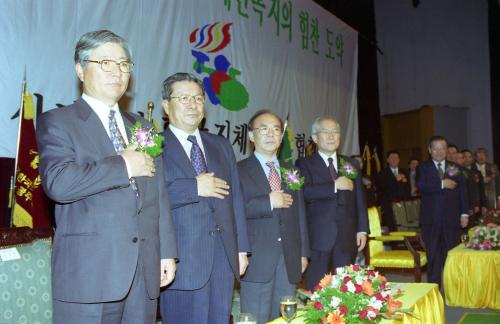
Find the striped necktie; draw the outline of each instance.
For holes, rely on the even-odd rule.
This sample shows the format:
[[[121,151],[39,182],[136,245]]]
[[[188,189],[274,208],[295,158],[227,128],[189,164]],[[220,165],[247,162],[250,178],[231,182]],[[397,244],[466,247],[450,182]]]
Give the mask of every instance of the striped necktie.
[[[111,108],[109,115],[109,123],[110,139],[111,139],[116,152],[118,153],[122,152],[125,148],[125,142],[123,137],[118,127],[117,122],[115,116],[116,111],[112,109]]]
[[[109,125],[110,137],[116,152],[121,153],[125,149],[126,145],[125,141],[118,127],[115,115],[116,111],[111,108],[109,115]],[[131,186],[135,194],[137,200],[140,196],[135,178],[131,177],[129,180]]]
[[[444,175],[442,168],[442,163],[440,162],[437,163],[438,171],[438,175],[440,179],[443,179]]]

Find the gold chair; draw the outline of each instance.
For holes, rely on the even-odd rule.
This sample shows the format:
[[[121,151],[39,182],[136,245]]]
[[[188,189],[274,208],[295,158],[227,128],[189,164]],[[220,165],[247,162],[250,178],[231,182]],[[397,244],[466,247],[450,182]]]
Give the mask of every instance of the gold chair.
[[[419,222],[418,224],[420,205],[420,199],[411,198],[411,199],[394,201],[392,204],[392,208],[398,230],[407,232],[399,232],[399,234],[388,234],[391,235],[401,236],[401,233],[409,233],[402,236],[415,236],[416,234],[415,230],[419,227]]]
[[[368,210],[369,223],[370,231],[367,250],[365,256],[367,265],[377,269],[382,268],[390,270],[412,270],[415,278],[415,282],[421,282],[421,277],[422,269],[427,263],[426,252],[415,249],[414,245],[419,244],[422,249],[426,249],[420,235],[416,234],[409,236],[401,235],[405,232],[400,232],[400,235],[396,235],[397,232],[393,232],[393,235],[382,235],[380,223],[380,214],[377,207],[370,207]],[[406,249],[402,250],[387,250],[383,245],[395,242],[403,242]]]

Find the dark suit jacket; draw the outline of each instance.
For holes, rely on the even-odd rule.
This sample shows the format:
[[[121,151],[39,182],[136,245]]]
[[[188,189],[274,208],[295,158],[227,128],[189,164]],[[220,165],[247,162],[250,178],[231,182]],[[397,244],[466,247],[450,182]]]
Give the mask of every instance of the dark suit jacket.
[[[285,261],[289,283],[298,283],[301,278],[301,256],[309,257],[309,243],[306,223],[304,202],[301,191],[292,191],[286,188],[286,184],[282,183],[283,190],[292,195],[294,201],[292,207],[285,209],[271,209],[269,194],[271,189],[265,173],[256,157],[253,155],[248,158],[238,162],[238,167],[243,195],[244,196],[248,230],[252,254],[249,260],[249,266],[242,280],[254,282],[269,282],[273,277],[281,253],[283,253]],[[286,169],[292,166],[285,163]],[[277,242],[280,237],[282,242]]]
[[[493,208],[495,199],[500,196],[500,174],[498,174],[498,170],[496,165],[489,163],[485,163],[485,168],[486,176],[493,177],[493,178],[489,183],[485,183],[482,174],[477,167],[476,163],[472,164],[472,169],[478,172],[480,176],[481,180],[479,185],[480,187],[480,191],[481,205],[489,209]]]
[[[396,177],[392,171],[390,167],[385,167],[380,173],[378,178],[378,182],[379,186],[383,191],[383,202],[388,203],[390,207],[393,200],[399,199],[400,200],[409,198],[411,189],[410,186],[410,180],[408,172],[406,170],[399,168],[398,173],[406,175],[407,182],[397,181]]]
[[[471,210],[475,207],[480,207],[482,201],[485,201],[484,192],[484,187],[483,178],[481,174],[477,169],[473,169],[461,168],[464,174],[468,194],[469,206]]]
[[[141,259],[149,298],[159,297],[160,258],[173,258],[177,256],[173,227],[164,180],[162,176],[162,158],[155,159],[157,174],[153,177],[139,177],[135,179],[141,196],[138,201],[130,186],[124,159],[117,154],[107,133],[98,117],[82,98],[73,104],[62,108],[53,109],[41,115],[37,129],[37,140],[40,156],[40,172],[47,195],[56,202],[55,211],[57,228],[54,239],[52,263],[52,292],[55,299],[64,301],[86,303],[113,301],[124,298],[129,290],[139,257]],[[148,126],[152,125],[135,114],[134,118]],[[127,129],[133,125],[127,118],[123,118]]]
[[[458,166],[448,161],[445,162],[446,171],[443,177],[449,178],[455,181],[458,185],[453,189],[442,189],[441,179],[439,178],[437,168],[432,160],[422,162],[418,167],[417,172],[417,185],[421,195],[420,225],[436,225],[441,224],[447,227],[452,227],[459,228],[461,214],[468,214],[468,200],[465,179],[461,171],[452,176],[449,171],[452,166],[458,169]]]
[[[340,245],[349,254],[355,254],[357,250],[356,243],[356,232],[369,232],[366,201],[360,172],[357,161],[348,157],[338,155],[339,159],[343,158],[358,170],[358,177],[353,180],[354,186],[353,191],[339,190],[335,193],[333,180],[325,163],[319,154],[315,153],[311,157],[299,159],[296,164],[305,179],[303,189],[305,202],[310,244],[311,250],[330,251],[335,244]],[[345,231],[348,237],[352,237],[352,241],[336,241],[338,231]]]
[[[169,128],[164,132],[165,140],[165,149],[163,155],[165,166],[165,177],[170,198],[172,215],[176,233],[179,258],[175,280],[170,289],[190,290],[199,289],[208,281],[212,269],[214,242],[210,236],[215,227],[219,228],[227,257],[235,277],[239,279],[239,269],[238,252],[250,252],[248,240],[245,214],[236,162],[232,148],[229,142],[223,137],[205,132],[200,132],[204,149],[208,172],[214,172],[216,176],[225,180],[230,185],[230,194],[223,199],[200,197],[197,193],[196,173],[189,159],[180,143]]]

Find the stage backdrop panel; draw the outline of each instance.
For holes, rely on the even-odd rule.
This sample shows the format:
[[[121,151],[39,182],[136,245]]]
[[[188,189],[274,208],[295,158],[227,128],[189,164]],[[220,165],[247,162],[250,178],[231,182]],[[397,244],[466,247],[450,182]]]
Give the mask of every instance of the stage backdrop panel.
[[[347,154],[358,153],[357,88],[357,32],[328,12],[309,0],[181,0],[114,1],[92,0],[67,1],[63,0],[2,0],[0,4],[0,94],[2,105],[0,112],[0,156],[15,157],[18,119],[12,119],[19,107],[23,76],[26,75],[29,91],[36,94],[38,107],[43,111],[71,103],[80,96],[78,80],[75,74],[73,58],[75,43],[84,32],[100,29],[109,29],[129,40],[135,65],[129,89],[119,105],[129,111],[144,112],[149,101],[155,102],[154,117],[162,126],[161,83],[168,75],[181,71],[190,72],[203,79],[207,87],[207,115],[205,128],[229,138],[239,159],[251,153],[247,137],[247,121],[254,112],[263,108],[270,109],[284,119],[289,115],[289,125],[293,131],[294,158],[303,153],[310,138],[310,127],[315,117],[323,115],[333,116],[342,126],[343,145],[341,151]]]

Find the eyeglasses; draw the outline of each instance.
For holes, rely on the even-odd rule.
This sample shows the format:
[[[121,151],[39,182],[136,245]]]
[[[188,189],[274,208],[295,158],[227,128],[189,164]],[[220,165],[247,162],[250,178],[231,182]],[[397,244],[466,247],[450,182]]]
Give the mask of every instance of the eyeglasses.
[[[257,131],[260,135],[267,135],[269,132],[270,130],[273,135],[281,135],[282,131],[280,127],[262,127],[258,128],[254,128],[253,131]]]
[[[105,72],[111,72],[113,67],[113,63],[117,65],[122,73],[130,73],[132,72],[134,63],[129,61],[122,61],[118,62],[113,60],[103,59],[105,60],[85,60],[83,61],[88,62],[100,64],[101,69]]]
[[[205,100],[205,97],[202,95],[197,95],[193,96],[187,95],[183,95],[179,96],[174,96],[169,98],[172,99],[178,99],[178,100],[181,104],[186,105],[188,105],[192,98],[196,104],[200,105],[204,104]]]
[[[322,129],[317,132],[317,133],[321,133],[328,136],[336,134],[340,134],[340,129]]]

